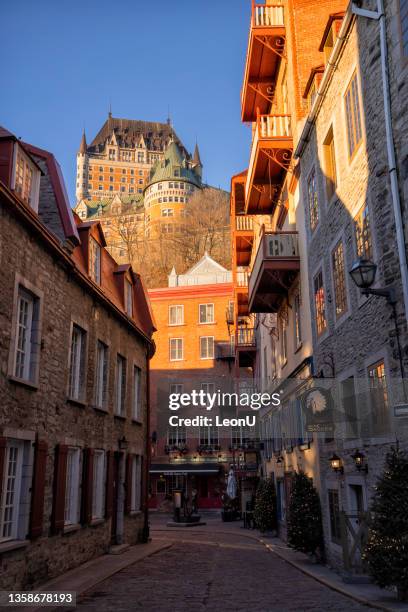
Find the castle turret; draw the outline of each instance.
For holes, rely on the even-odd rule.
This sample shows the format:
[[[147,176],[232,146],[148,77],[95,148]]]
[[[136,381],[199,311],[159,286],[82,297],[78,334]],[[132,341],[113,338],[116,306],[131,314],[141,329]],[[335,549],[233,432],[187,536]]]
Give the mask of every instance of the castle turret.
[[[84,129],[82,136],[79,149],[77,155],[77,169],[76,192],[76,196],[77,202],[88,197],[88,176],[89,168],[87,146],[85,131]]]
[[[198,145],[196,142],[194,153],[193,156],[193,167],[196,173],[202,178],[202,172],[203,166],[201,160]]]

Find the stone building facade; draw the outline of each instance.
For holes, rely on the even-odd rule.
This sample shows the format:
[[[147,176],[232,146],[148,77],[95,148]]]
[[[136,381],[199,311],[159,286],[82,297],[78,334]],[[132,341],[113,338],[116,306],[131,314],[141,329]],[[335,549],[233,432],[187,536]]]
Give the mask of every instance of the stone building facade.
[[[139,277],[129,266],[119,266],[108,253],[100,223],[83,223],[70,209],[60,169],[52,154],[20,141],[2,127],[0,134],[0,248],[2,276],[0,361],[1,365],[0,470],[1,499],[0,508],[0,583],[3,590],[28,589],[110,550],[111,546],[128,545],[147,538],[147,489],[149,408],[147,394],[149,361],[153,351],[152,334],[154,328],[147,298]]]
[[[386,452],[398,439],[401,447],[407,447],[406,409],[398,407],[406,404],[402,380],[407,370],[407,316],[404,304],[402,276],[406,265],[397,245],[398,218],[395,214],[389,167],[381,62],[379,22],[356,14],[350,5],[337,30],[337,36],[328,41],[327,29],[320,44],[326,59],[318,90],[319,96],[309,92],[313,87],[313,77],[304,93],[310,102],[310,113],[294,156],[300,160],[300,187],[306,225],[309,280],[309,295],[312,318],[314,364],[318,375],[335,380],[336,406],[343,415],[331,433],[322,438],[320,446],[321,495],[325,525],[326,550],[329,563],[337,567],[343,566],[344,541],[352,535],[342,533],[342,516],[348,517],[354,527],[368,508],[376,480],[382,470]],[[407,115],[402,93],[407,74],[407,63],[399,30],[400,16],[396,2],[386,2],[384,17],[390,51],[388,69],[390,74],[392,119],[396,145],[398,187],[404,223],[406,219],[406,178],[404,171],[408,152],[403,144]],[[373,289],[393,288],[396,294],[394,306],[378,295],[363,296],[349,274],[354,262],[362,258],[374,262],[378,268]],[[357,451],[364,455],[365,470],[358,469],[355,457]],[[340,458],[340,470],[332,470],[330,460],[334,455]],[[363,9],[377,10],[377,3],[363,2]]]

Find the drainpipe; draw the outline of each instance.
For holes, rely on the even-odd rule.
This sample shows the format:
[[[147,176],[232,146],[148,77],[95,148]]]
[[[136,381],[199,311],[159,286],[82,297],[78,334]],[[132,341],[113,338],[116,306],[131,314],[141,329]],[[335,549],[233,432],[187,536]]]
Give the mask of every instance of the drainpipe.
[[[149,475],[151,456],[150,422],[150,364],[149,345],[146,349],[146,431],[146,459],[144,463],[144,485],[143,489],[144,505],[144,515],[143,538],[143,542],[148,542],[150,538],[149,519],[149,509],[148,505],[149,499]]]
[[[379,21],[380,33],[381,63],[384,108],[386,135],[388,162],[388,170],[390,178],[392,199],[396,229],[396,233],[404,302],[405,314],[405,318],[408,319],[408,272],[402,216],[396,164],[395,147],[392,126],[389,77],[388,62],[388,50],[386,34],[386,23],[383,0],[377,0],[377,12],[360,8],[352,3],[352,12],[358,16]]]

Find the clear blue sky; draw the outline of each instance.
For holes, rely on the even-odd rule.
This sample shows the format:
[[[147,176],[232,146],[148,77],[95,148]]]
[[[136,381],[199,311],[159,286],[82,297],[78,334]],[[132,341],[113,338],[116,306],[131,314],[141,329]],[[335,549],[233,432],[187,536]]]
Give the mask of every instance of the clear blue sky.
[[[0,100],[0,123],[26,141],[53,152],[61,164],[72,204],[74,200],[75,157],[84,124],[89,142],[105,120],[111,102],[113,116],[165,122],[169,106],[174,128],[188,149],[192,151],[197,137],[204,166],[204,179],[211,184],[229,189],[230,176],[246,168],[249,156],[250,129],[240,122],[240,90],[242,82],[250,14],[250,0],[143,0],[37,0],[0,1],[0,18],[2,33],[0,64],[3,85]]]

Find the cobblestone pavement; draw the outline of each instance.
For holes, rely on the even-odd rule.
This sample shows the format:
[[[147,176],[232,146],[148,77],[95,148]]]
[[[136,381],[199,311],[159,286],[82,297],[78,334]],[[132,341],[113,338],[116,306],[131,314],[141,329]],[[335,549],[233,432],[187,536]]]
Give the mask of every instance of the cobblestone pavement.
[[[351,612],[369,609],[315,581],[270,552],[261,544],[237,533],[193,532],[189,528],[188,533],[159,531],[153,537],[173,541],[172,546],[128,567],[100,584],[79,603],[77,611],[117,612],[142,610],[148,612],[217,612],[322,611],[326,612],[337,611]]]

